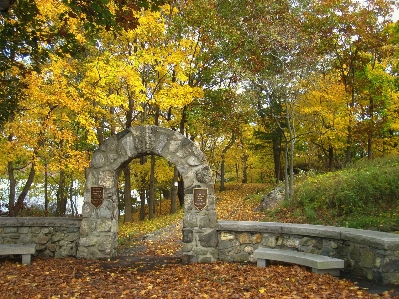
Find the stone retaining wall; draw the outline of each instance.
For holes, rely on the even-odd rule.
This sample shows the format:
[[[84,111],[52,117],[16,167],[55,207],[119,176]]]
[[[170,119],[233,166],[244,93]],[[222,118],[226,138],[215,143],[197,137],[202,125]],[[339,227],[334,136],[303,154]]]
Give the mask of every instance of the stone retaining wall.
[[[343,259],[345,263],[345,271],[353,275],[388,284],[399,285],[399,235],[381,232],[337,227],[263,222],[239,221],[218,221],[218,250],[219,260],[228,261],[253,261],[253,251],[260,247],[293,250],[323,255]]]
[[[204,248],[214,248],[215,253],[213,259],[198,259],[197,262],[210,262],[217,259],[230,262],[239,261],[248,261],[255,262],[253,255],[254,250],[261,247],[293,250],[318,254],[343,259],[345,263],[345,271],[354,276],[358,276],[388,284],[399,285],[399,235],[373,231],[327,226],[275,223],[267,222],[237,221],[218,221],[215,233],[202,234],[196,241]],[[46,257],[58,257],[77,256],[77,249],[80,237],[81,218],[51,218],[33,217],[29,218],[18,217],[14,218],[0,218],[0,244],[23,244],[32,243],[36,244],[36,255]],[[186,227],[183,231],[183,248],[193,241],[192,233]],[[197,254],[205,257],[209,252]]]
[[[80,218],[31,217],[19,217],[11,218],[0,218],[0,244],[25,244],[32,243],[36,244],[36,256],[49,257],[58,257],[76,256],[78,243],[80,235],[80,227],[82,219]]]

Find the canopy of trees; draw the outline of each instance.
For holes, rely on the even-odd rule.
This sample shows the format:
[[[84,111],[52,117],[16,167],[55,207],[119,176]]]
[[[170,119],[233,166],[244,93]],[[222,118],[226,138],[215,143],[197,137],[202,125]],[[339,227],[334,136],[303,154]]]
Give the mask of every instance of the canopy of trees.
[[[156,1],[124,0],[79,1],[57,0],[0,0],[0,180],[0,198],[3,210],[12,215],[25,213],[27,198],[35,198],[46,213],[61,215],[77,213],[76,200],[82,193],[85,171],[94,149],[108,137],[126,128],[140,124],[153,124],[177,130],[197,143],[206,155],[222,190],[227,180],[242,182],[286,181],[287,197],[293,197],[293,178],[296,171],[313,169],[330,172],[363,157],[371,158],[399,152],[399,134],[399,23],[392,20],[394,5],[388,0],[291,1],[253,0]],[[120,207],[125,213],[125,221],[131,221],[131,210],[140,199],[142,210],[141,219],[146,218],[144,204],[149,203],[148,218],[154,217],[156,199],[172,198],[172,212],[176,211],[178,197],[181,206],[183,184],[176,169],[160,157],[145,157],[126,166],[120,178]]]

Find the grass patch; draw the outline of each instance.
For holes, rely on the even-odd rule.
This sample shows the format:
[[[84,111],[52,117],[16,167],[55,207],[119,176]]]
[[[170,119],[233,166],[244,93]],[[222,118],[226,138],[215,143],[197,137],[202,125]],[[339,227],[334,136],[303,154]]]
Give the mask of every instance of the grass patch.
[[[295,187],[295,198],[292,203],[278,206],[275,211],[266,212],[266,221],[274,221],[319,224],[388,231],[399,231],[399,157],[387,157],[371,161],[363,160],[343,170],[331,173],[317,174],[312,173],[301,179]]]

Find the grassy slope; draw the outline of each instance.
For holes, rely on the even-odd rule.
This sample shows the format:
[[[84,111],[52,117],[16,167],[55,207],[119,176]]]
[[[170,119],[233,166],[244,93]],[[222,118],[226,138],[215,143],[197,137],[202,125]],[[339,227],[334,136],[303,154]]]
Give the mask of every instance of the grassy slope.
[[[305,223],[331,225],[394,232],[399,231],[399,157],[390,157],[382,159],[376,159],[372,161],[361,161],[343,170],[335,172],[322,174],[308,174],[297,180],[296,195],[294,201],[290,203],[284,202],[275,210],[266,212],[265,221],[271,221]]]
[[[216,207],[218,220],[244,220],[320,224],[395,232],[399,231],[399,157],[390,157],[388,158],[359,162],[347,169],[331,173],[321,174],[309,173],[297,179],[296,196],[293,202],[283,202],[272,210],[261,212],[254,212],[264,194],[274,187],[266,184],[240,184],[230,183],[226,184],[226,190],[222,192],[217,191],[219,186],[215,186],[217,202]],[[173,215],[168,215],[170,205],[170,201],[164,201],[161,206],[156,208],[157,216],[154,220],[138,221],[138,211],[134,216],[135,222],[120,225],[119,236],[120,243],[128,245],[134,240],[144,235],[171,224],[179,224],[183,216],[183,210]]]

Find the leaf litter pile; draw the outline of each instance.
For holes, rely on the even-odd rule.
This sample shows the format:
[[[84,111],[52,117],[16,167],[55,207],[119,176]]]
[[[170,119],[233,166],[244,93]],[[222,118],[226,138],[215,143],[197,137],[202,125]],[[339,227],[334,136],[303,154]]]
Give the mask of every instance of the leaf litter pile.
[[[141,238],[137,238],[133,245],[125,246],[116,260],[98,261],[70,258],[57,259],[51,258],[33,258],[32,265],[20,265],[20,257],[0,259],[0,292],[3,298],[121,298],[288,298],[399,298],[391,292],[385,292],[381,294],[370,294],[349,281],[326,275],[314,274],[305,268],[294,265],[273,265],[266,268],[258,268],[252,263],[227,263],[223,262],[183,265],[178,258],[181,245],[181,219],[176,218],[161,230],[157,230]],[[232,189],[222,193],[220,213],[224,215],[218,219],[243,220],[259,220],[260,215],[253,213],[254,203],[247,199],[245,203],[237,197],[237,190]],[[255,190],[245,190],[250,193]]]

